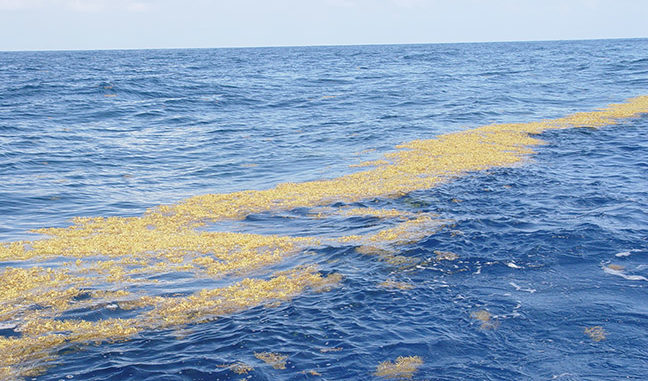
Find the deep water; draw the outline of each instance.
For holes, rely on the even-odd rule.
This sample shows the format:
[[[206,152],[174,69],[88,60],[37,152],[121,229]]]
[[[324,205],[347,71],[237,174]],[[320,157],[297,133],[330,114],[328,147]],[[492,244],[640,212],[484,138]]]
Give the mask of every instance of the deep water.
[[[194,195],[269,188],[280,183],[337,177],[358,170],[348,165],[379,158],[401,143],[493,123],[537,121],[595,109],[648,93],[648,39],[620,40],[418,45],[171,50],[40,52],[0,52],[0,242],[38,238],[28,230],[51,226],[66,227],[74,216],[136,216],[153,206],[176,202]],[[433,189],[417,191],[397,199],[369,199],[359,204],[418,212],[432,212],[454,222],[403,248],[401,255],[424,260],[420,266],[403,269],[355,251],[353,246],[322,246],[307,256],[326,272],[340,272],[343,284],[327,292],[308,292],[275,308],[257,307],[210,322],[172,330],[146,332],[124,342],[85,346],[66,351],[38,380],[222,380],[248,378],[254,380],[371,380],[378,363],[401,356],[420,356],[424,363],[412,377],[417,380],[643,380],[648,370],[648,114],[610,126],[549,131],[539,136],[548,143],[520,165],[468,174]],[[238,231],[305,236],[356,234],[379,225],[375,218],[346,218],[332,223],[303,222],[300,210],[271,215],[260,214],[232,224]],[[253,356],[255,352],[276,352],[288,355],[287,370],[274,369]],[[242,361],[255,367],[248,375],[238,375],[222,365]],[[457,261],[430,262],[437,250],[457,253]],[[412,289],[384,288],[378,284],[388,279],[409,283]],[[599,326],[605,337],[599,342],[585,331]],[[473,317],[478,310],[491,313],[487,324]],[[306,261],[299,256],[288,261]]]

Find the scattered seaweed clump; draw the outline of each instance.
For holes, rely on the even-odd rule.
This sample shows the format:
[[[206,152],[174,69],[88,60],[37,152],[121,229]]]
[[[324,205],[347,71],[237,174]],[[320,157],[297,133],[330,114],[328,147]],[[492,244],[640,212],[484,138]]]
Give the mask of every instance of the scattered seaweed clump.
[[[319,290],[332,288],[340,280],[340,276],[334,273],[327,276],[321,275],[313,265],[276,273],[268,280],[247,278],[226,287],[202,290],[186,296],[144,296],[139,299],[134,299],[131,306],[138,314],[128,319],[111,318],[95,321],[72,319],[55,319],[43,312],[39,315],[31,315],[18,322],[17,330],[22,334],[18,337],[0,337],[0,352],[4,354],[0,360],[0,374],[6,379],[18,378],[33,374],[36,368],[45,369],[42,365],[50,363],[62,349],[86,344],[129,340],[142,331],[170,328],[214,320],[224,315],[238,312],[273,301],[287,301],[309,289]],[[277,366],[281,366],[280,357],[266,356],[267,359],[274,359]],[[54,317],[61,316],[57,312]]]
[[[423,365],[423,359],[419,356],[400,356],[394,361],[385,361],[380,363],[377,367],[374,375],[379,377],[397,379],[410,379],[419,367]]]
[[[220,365],[217,367],[226,368],[227,368],[234,373],[240,375],[247,374],[255,369],[251,366],[243,362],[239,361],[228,365]]]
[[[603,327],[601,326],[594,326],[590,327],[586,327],[583,332],[592,340],[595,342],[599,342],[605,340],[606,338],[606,333]]]
[[[480,310],[471,313],[471,317],[482,322],[479,328],[486,329],[496,329],[499,325],[499,321],[493,319],[493,317],[489,311],[485,310]]]
[[[406,218],[389,227],[370,234],[360,236],[356,235],[343,236],[337,239],[338,242],[344,244],[357,244],[356,250],[359,254],[376,256],[381,260],[391,265],[404,269],[410,268],[420,263],[421,259],[404,256],[397,254],[401,251],[403,246],[415,243],[439,230],[449,222],[449,220],[437,218],[438,216],[432,213],[417,213],[419,214],[401,215],[401,218]]]
[[[413,287],[415,286],[410,283],[399,281],[398,281],[391,279],[387,279],[378,285],[384,288],[391,289],[409,290],[415,288]]]
[[[434,253],[436,256],[436,260],[438,261],[442,261],[444,260],[449,261],[453,261],[459,258],[460,257],[456,254],[452,252],[448,251],[443,251],[435,250]]]
[[[275,369],[286,369],[286,364],[288,356],[277,353],[269,352],[263,352],[259,353],[254,353],[255,357],[263,361],[267,364],[272,366]]]

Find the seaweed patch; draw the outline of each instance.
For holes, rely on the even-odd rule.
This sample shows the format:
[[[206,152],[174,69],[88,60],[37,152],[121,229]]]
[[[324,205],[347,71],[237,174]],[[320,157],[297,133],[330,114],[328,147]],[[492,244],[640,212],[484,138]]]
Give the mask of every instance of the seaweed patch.
[[[380,198],[387,199],[407,196],[407,204],[418,209],[427,207],[425,203],[410,200],[412,191],[428,189],[474,171],[518,165],[543,143],[536,135],[549,130],[583,127],[597,128],[648,112],[648,96],[642,96],[592,112],[574,114],[563,118],[528,123],[495,124],[406,143],[366,169],[336,178],[298,183],[284,183],[268,190],[248,190],[230,193],[198,195],[170,205],[160,205],[137,217],[77,217],[66,227],[36,229],[39,239],[0,243],[0,261],[12,261],[0,270],[0,324],[11,326],[21,335],[0,338],[0,377],[7,379],[37,375],[45,369],[61,350],[89,344],[133,339],[148,331],[210,321],[257,306],[276,306],[308,291],[321,292],[332,289],[342,282],[341,275],[334,272],[325,276],[314,264],[290,268],[290,259],[325,245],[353,246],[359,252],[401,269],[413,268],[420,263],[419,259],[402,254],[402,248],[420,241],[449,222],[434,214],[347,206],[353,203]],[[255,213],[279,213],[303,207],[319,218],[347,218],[366,217],[375,219],[378,229],[362,234],[322,237],[253,234],[230,231],[208,231],[212,223],[241,220]],[[205,287],[174,295],[155,294],[167,284],[173,284],[173,278],[200,280]],[[114,311],[117,316],[93,321],[66,318],[78,309],[96,309]],[[417,368],[423,361],[416,357],[398,358],[392,367],[407,369]],[[497,324],[487,313],[478,311],[472,314],[484,328],[495,328]],[[610,265],[604,271],[632,280],[646,280],[641,276],[624,274],[621,268]],[[584,331],[595,341],[603,340],[606,332],[591,326]],[[437,251],[436,260],[456,260],[456,253]],[[389,375],[386,364],[375,373]],[[130,311],[127,319],[116,317],[123,311]],[[383,287],[392,288],[398,283],[387,283]],[[276,271],[280,265],[289,270]]]
[[[423,359],[419,356],[400,356],[394,361],[386,361],[382,362],[378,365],[374,374],[376,376],[386,378],[393,378],[408,379],[412,378],[414,373],[423,365]]]

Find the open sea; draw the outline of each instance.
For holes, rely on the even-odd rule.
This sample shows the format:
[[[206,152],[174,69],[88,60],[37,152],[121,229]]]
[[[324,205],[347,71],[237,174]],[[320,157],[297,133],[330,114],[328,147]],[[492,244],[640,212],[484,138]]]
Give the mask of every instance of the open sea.
[[[511,151],[489,143],[484,165],[467,165],[462,157],[421,186],[431,162],[457,157],[465,133],[487,125],[527,124],[592,112],[648,93],[648,39],[578,41],[166,50],[0,52],[0,357],[0,378],[10,380],[386,380],[645,380],[648,374],[648,108],[604,125],[543,130],[532,137],[543,140],[507,163],[491,158]],[[430,160],[415,170],[398,166],[400,145],[441,136],[457,137],[451,145],[422,156]],[[369,186],[365,178],[352,176],[386,167]]]

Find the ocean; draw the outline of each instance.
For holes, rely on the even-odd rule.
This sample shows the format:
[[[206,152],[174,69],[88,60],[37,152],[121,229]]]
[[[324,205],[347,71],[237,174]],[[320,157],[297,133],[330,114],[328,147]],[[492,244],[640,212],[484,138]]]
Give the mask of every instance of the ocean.
[[[161,50],[0,52],[0,353],[0,378],[10,380],[388,380],[645,380],[648,363],[648,39],[576,41]]]

